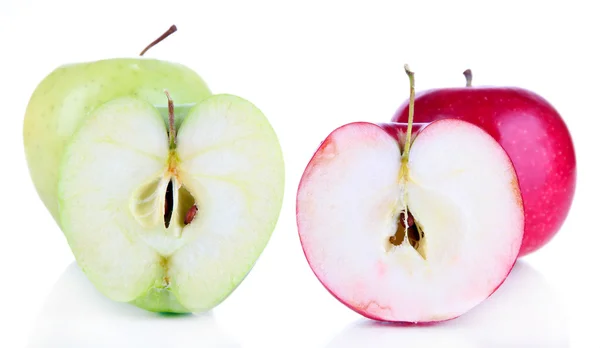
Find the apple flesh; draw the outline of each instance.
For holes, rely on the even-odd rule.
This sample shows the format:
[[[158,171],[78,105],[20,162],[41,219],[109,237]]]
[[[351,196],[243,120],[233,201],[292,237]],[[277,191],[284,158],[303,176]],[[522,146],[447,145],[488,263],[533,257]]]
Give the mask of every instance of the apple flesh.
[[[130,96],[144,100],[154,105],[160,110],[166,124],[168,116],[164,91],[167,88],[176,103],[176,127],[180,125],[190,106],[207,98],[211,93],[206,84],[193,70],[176,63],[144,58],[118,58],[85,63],[70,64],[58,68],[41,81],[31,97],[26,111],[23,130],[25,152],[32,180],[41,199],[56,221],[59,222],[59,208],[57,202],[57,189],[60,163],[66,147],[74,133],[85,119],[97,108],[106,102],[118,98]]]
[[[482,302],[498,288],[512,269],[519,251],[523,235],[524,217],[518,181],[511,161],[500,145],[482,129],[461,120],[440,120],[420,127],[407,154],[403,154],[402,141],[407,129],[407,124],[377,125],[363,122],[347,124],[333,131],[319,147],[302,176],[297,193],[297,225],[304,253],[314,273],[331,294],[351,309],[371,319],[396,322],[433,322],[451,319],[461,315]]]
[[[266,245],[277,221],[283,197],[284,177],[283,158],[277,137],[264,115],[251,103],[241,98],[229,95],[213,95],[189,108],[172,142],[163,117],[154,105],[144,99],[128,97],[118,98],[101,105],[84,118],[65,149],[58,172],[57,203],[60,224],[78,263],[92,283],[104,294],[115,301],[128,302],[152,311],[169,312],[201,312],[212,308],[225,299],[240,283],[252,267]]]
[[[576,160],[574,146],[568,128],[561,116],[545,99],[530,91],[519,88],[477,87],[464,87],[430,90],[418,94],[414,102],[414,122],[421,122],[425,123],[448,118],[465,120],[480,127],[490,134],[506,151],[514,164],[523,197],[525,216],[525,232],[519,256],[524,256],[539,249],[550,241],[559,230],[567,216],[573,200],[576,184]],[[407,122],[409,101],[405,101],[392,119],[393,122]]]

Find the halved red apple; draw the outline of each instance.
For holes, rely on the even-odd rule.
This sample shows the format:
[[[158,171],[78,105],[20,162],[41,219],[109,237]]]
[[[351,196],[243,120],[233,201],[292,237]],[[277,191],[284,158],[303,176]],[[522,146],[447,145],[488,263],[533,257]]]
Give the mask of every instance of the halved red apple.
[[[400,322],[431,322],[447,320],[460,316],[482,302],[496,290],[509,274],[516,260],[523,237],[524,219],[521,193],[513,165],[503,148],[481,128],[465,121],[447,119],[425,124],[405,146],[400,144],[410,126],[406,124],[379,125],[362,122],[347,124],[333,131],[320,146],[304,172],[297,194],[297,224],[303,249],[310,266],[323,285],[341,302],[366,317],[378,320]]]

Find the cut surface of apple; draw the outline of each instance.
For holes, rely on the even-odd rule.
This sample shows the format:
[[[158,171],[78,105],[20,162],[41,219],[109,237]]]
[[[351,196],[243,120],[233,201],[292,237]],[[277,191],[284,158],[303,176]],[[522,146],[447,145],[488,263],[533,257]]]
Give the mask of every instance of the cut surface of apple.
[[[174,147],[170,145],[169,134],[164,118],[154,106],[144,100],[132,98],[119,98],[102,105],[87,118],[68,146],[61,166],[58,196],[61,225],[79,265],[99,290],[113,300],[132,303],[152,311],[171,312],[198,312],[212,308],[229,295],[248,273],[266,245],[277,222],[283,197],[284,175],[283,158],[277,137],[264,115],[248,101],[231,95],[213,95],[193,106],[177,131]]]
[[[514,265],[522,241],[524,220],[520,189],[512,163],[500,145],[483,130],[467,122],[449,119],[434,122],[424,127],[414,138],[407,157],[402,155],[398,139],[378,125],[362,122],[345,125],[332,132],[321,145],[308,165],[300,182],[297,198],[297,224],[304,253],[312,269],[323,285],[345,305],[367,317],[378,320],[400,322],[432,322],[452,319],[466,312],[490,296],[504,280]],[[401,134],[407,125],[389,124]]]

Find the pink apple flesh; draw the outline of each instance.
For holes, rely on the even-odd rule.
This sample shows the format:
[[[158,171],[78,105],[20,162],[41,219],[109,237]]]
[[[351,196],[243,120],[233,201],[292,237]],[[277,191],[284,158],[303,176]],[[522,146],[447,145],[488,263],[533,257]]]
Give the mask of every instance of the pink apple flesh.
[[[483,301],[503,282],[515,263],[523,237],[524,219],[520,190],[512,163],[503,148],[483,130],[467,122],[456,120],[443,120],[430,123],[415,134],[406,164],[402,164],[400,144],[396,135],[405,133],[406,125],[392,124],[381,126],[369,123],[352,123],[338,128],[327,137],[309,163],[300,182],[297,197],[297,223],[303,250],[312,270],[324,286],[340,301],[357,312],[371,319],[398,322],[436,322],[458,317]],[[400,219],[406,210],[414,217],[413,233]]]
[[[574,147],[571,136],[566,124],[560,115],[546,100],[532,92],[519,88],[479,87],[465,87],[430,90],[420,93],[415,100],[414,122],[428,122],[449,118],[459,119],[470,122],[484,129],[501,144],[513,162],[519,181],[524,203],[525,219],[525,232],[519,256],[524,256],[538,250],[549,242],[558,232],[567,216],[573,200],[576,184],[576,160]],[[408,122],[408,100],[399,109],[393,118],[393,122]]]

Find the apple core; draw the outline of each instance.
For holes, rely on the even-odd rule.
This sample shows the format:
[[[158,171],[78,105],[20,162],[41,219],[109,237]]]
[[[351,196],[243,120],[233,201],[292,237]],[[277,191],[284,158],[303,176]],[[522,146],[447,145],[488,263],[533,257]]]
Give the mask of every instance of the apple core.
[[[408,243],[412,247],[426,260],[425,249],[425,235],[420,226],[414,219],[414,218],[408,209],[401,212],[398,218],[398,226],[395,234],[389,238],[389,242],[394,246],[398,246],[404,243]]]
[[[131,211],[142,227],[154,227],[158,221],[157,217],[151,214],[157,214],[156,206],[163,207],[162,213],[164,226],[167,231],[173,222],[176,224],[174,235],[180,238],[183,227],[191,223],[197,212],[197,203],[194,197],[181,181],[178,174],[178,156],[176,146],[175,105],[169,93],[165,89],[168,104],[167,108],[168,114],[167,118],[169,123],[167,131],[169,146],[168,165],[162,177],[142,186],[133,195],[131,207]],[[188,112],[190,106],[183,106]],[[156,200],[163,198],[162,202]]]
[[[425,236],[420,225],[415,221],[414,217],[409,210],[407,204],[398,216],[398,226],[395,234],[389,238],[389,242],[394,246],[398,246],[407,243],[417,251],[419,255],[426,259],[425,252]],[[412,72],[406,63],[404,69],[409,79],[410,93],[409,100],[414,101],[409,104],[409,115],[404,144],[404,148],[401,160],[400,180],[406,185],[409,180],[409,155],[412,138],[413,127],[414,105],[415,90],[414,85],[414,72]],[[407,202],[407,198],[405,194],[403,202]],[[407,192],[406,186],[402,192]],[[399,137],[399,143],[401,143],[401,137]]]

